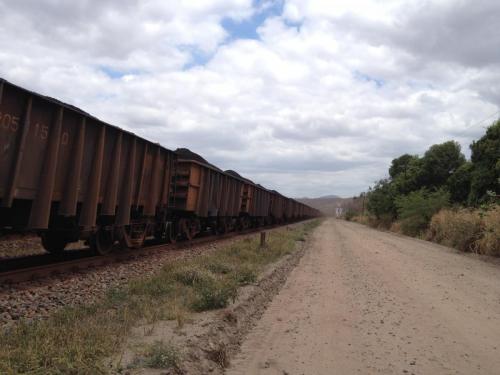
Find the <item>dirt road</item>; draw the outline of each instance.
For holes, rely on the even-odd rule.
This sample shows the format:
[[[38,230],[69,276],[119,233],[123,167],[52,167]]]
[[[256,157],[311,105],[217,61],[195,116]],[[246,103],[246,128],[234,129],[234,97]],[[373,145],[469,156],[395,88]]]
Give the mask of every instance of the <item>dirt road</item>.
[[[284,287],[242,345],[242,351],[233,362],[227,374],[375,374],[500,374],[500,266],[462,255],[437,245],[374,230],[355,224],[331,219],[325,222],[314,233],[311,247],[291,275]]]

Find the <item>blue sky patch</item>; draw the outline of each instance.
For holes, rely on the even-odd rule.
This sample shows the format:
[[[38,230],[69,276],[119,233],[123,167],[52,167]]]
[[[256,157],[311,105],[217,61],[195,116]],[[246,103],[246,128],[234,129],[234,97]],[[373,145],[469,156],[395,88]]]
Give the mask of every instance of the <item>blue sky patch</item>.
[[[294,28],[298,31],[296,32],[300,32],[301,26],[302,26],[302,22],[296,22],[285,19],[284,21],[285,25],[291,28]]]
[[[117,69],[107,66],[101,66],[100,65],[99,70],[106,74],[109,78],[114,79],[119,79],[127,75],[138,75],[142,73],[138,70],[121,70]]]
[[[356,70],[356,71],[353,72],[354,78],[358,80],[367,82],[371,82],[375,84],[377,88],[381,88],[385,85],[385,81],[383,79],[379,78],[372,77],[366,74]]]
[[[284,0],[254,0],[253,4],[254,12],[250,18],[239,20],[229,18],[225,18],[221,21],[221,25],[229,35],[224,44],[240,39],[249,39],[260,40],[257,30],[268,18],[279,16],[283,13]],[[187,45],[179,46],[180,51],[188,51],[191,55],[191,61],[184,66],[182,70],[188,70],[194,67],[206,65],[216,52],[208,53],[201,51],[195,46]],[[290,26],[296,27],[295,24]]]
[[[269,1],[263,0],[255,0],[253,6],[255,10],[254,14],[250,18],[241,20],[236,20],[229,18],[223,19],[221,24],[229,34],[229,41],[237,39],[254,39],[258,40],[259,38],[257,31],[258,27],[262,25],[267,18],[281,15],[283,11],[284,1],[282,0],[273,0]]]
[[[215,52],[208,53],[201,50],[193,45],[182,45],[178,47],[181,51],[187,52],[191,55],[191,60],[183,66],[183,70],[188,70],[196,66],[202,66],[206,64],[214,56]]]

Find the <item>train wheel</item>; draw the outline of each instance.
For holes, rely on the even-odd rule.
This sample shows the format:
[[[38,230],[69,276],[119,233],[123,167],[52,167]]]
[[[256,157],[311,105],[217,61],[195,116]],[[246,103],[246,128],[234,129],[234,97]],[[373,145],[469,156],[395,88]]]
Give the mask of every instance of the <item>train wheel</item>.
[[[177,239],[177,231],[176,231],[172,222],[168,222],[163,224],[162,223],[162,228],[156,231],[155,230],[154,236],[156,240],[162,243],[175,243]]]
[[[115,241],[113,231],[101,229],[99,229],[92,237],[90,242],[92,250],[99,255],[106,255],[112,252]]]
[[[60,233],[54,232],[45,232],[41,234],[41,239],[42,245],[46,251],[52,254],[61,254],[64,250],[68,242]]]
[[[209,226],[211,234],[216,235],[218,235],[220,232],[220,221],[218,220],[214,220],[209,222]]]
[[[134,248],[141,248],[144,243],[148,229],[147,224],[143,223],[137,223],[139,224],[134,224],[120,228],[120,231],[118,237],[120,238],[120,242],[123,247]]]
[[[248,229],[248,222],[246,218],[242,217],[238,219],[238,230],[243,231],[247,229]]]
[[[185,218],[181,218],[179,221],[179,232],[185,239],[189,240],[189,241],[193,239],[193,233],[189,220]]]
[[[173,223],[169,223],[166,230],[166,238],[168,242],[173,244],[176,243],[177,239],[177,234],[178,234],[177,230],[175,230]]]
[[[229,219],[227,227],[228,232],[232,232],[236,230],[237,230],[237,220],[233,218],[232,218],[230,219]]]
[[[227,222],[225,218],[221,218],[223,219],[219,219],[218,226],[217,230],[218,234],[224,234],[228,232],[228,226]]]

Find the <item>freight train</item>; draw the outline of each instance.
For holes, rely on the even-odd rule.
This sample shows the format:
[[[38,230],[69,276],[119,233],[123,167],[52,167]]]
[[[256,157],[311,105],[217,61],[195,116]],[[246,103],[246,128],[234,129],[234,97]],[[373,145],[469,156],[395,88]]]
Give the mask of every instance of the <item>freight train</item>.
[[[50,253],[61,253],[68,243],[84,239],[97,254],[108,254],[117,242],[131,248],[143,246],[145,239],[154,236],[158,241],[173,242],[180,238],[190,239],[202,232],[222,233],[270,224],[279,224],[319,216],[317,210],[255,183],[233,171],[223,171],[187,149],[170,150],[122,129],[104,122],[75,107],[25,89],[0,78],[0,231],[31,231],[39,234],[44,248]]]

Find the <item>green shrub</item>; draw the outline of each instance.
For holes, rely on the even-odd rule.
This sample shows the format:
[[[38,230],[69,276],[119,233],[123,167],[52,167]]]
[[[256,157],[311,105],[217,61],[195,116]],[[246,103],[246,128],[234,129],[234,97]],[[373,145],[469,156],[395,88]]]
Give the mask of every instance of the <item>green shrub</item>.
[[[210,272],[195,265],[188,265],[184,266],[177,270],[175,270],[173,276],[175,280],[187,286],[193,286],[199,284],[209,283],[213,281],[214,277]]]
[[[181,357],[179,352],[173,345],[164,343],[163,341],[156,341],[151,345],[150,345],[142,356],[136,358],[130,367],[132,368],[137,367],[147,367],[157,369],[178,369],[179,367]]]
[[[409,193],[408,195],[402,196],[396,198],[396,205],[398,210],[398,214],[401,224],[401,229],[406,235],[416,236],[422,233],[428,226],[433,215],[449,204],[449,193],[444,190],[439,190],[434,192],[430,192],[425,189],[423,189]]]
[[[382,216],[390,217],[392,221],[396,214],[395,198],[398,192],[391,182],[391,181],[386,179],[378,181],[372,189],[371,187],[367,195],[368,200],[367,203],[367,210],[379,220]]]
[[[254,283],[257,279],[257,272],[255,268],[247,265],[242,265],[240,266],[234,270],[234,274],[233,277],[235,281],[241,285],[246,285],[252,283]]]
[[[345,220],[350,221],[354,220],[353,219],[357,214],[357,212],[356,211],[352,209],[348,209],[345,214]]]
[[[130,293],[137,295],[146,295],[152,297],[156,297],[165,295],[170,293],[173,289],[173,285],[168,283],[164,283],[164,278],[160,275],[154,276],[149,279],[138,280],[130,282]]]
[[[233,270],[233,266],[228,262],[227,262],[223,259],[209,259],[206,263],[202,263],[205,268],[212,272],[216,274],[228,274],[232,272]]]
[[[192,303],[192,308],[196,311],[203,311],[217,309],[226,307],[231,300],[234,301],[237,295],[237,284],[231,280],[213,280],[209,281],[205,280],[206,282],[194,284],[195,295],[194,300]]]

